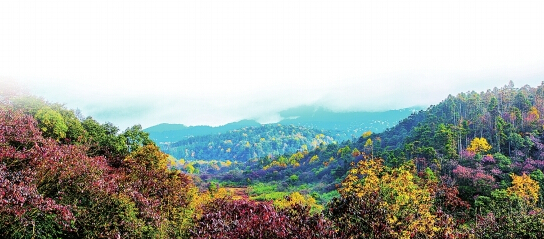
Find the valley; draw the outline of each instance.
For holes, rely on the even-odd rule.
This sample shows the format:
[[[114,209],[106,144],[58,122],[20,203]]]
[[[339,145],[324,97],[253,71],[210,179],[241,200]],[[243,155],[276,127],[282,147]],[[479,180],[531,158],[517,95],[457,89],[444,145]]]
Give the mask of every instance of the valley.
[[[513,238],[539,238],[544,235],[544,211],[542,205],[544,177],[544,119],[540,116],[544,109],[544,85],[516,88],[511,84],[483,92],[462,92],[424,110],[404,110],[369,114],[376,118],[359,120],[359,113],[326,113],[331,117],[319,116],[312,121],[301,116],[290,124],[259,124],[253,121],[241,121],[221,127],[191,127],[163,124],[144,129],[138,124],[121,131],[111,123],[100,123],[91,117],[81,117],[75,111],[33,96],[2,96],[0,108],[0,208],[2,224],[0,234],[9,237],[13,235],[32,235],[27,222],[35,223],[42,235],[63,237],[161,237],[208,238],[224,235],[231,237],[290,237],[296,234],[304,237],[349,238],[356,237],[409,238],[413,235],[443,238],[493,238],[497,235]],[[372,131],[376,126],[360,122],[387,122],[392,125],[382,131]],[[165,140],[156,142],[152,138]]]

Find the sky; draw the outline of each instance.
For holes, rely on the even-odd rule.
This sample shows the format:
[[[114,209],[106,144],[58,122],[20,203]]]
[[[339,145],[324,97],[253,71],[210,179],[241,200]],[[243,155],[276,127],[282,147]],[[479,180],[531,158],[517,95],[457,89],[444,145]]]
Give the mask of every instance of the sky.
[[[145,128],[160,123],[180,123],[188,125],[220,125],[243,119],[255,119],[264,124],[280,120],[279,111],[303,105],[322,106],[334,111],[378,111],[436,104],[449,95],[474,90],[478,92],[506,85],[511,79],[517,88],[527,84],[535,87],[544,80],[544,2],[525,0],[510,1],[496,0],[427,1],[383,0],[370,1],[226,0],[81,0],[21,0],[0,2],[0,80],[20,85],[31,93],[52,102],[62,103],[102,122],[111,122],[123,129],[139,123]]]

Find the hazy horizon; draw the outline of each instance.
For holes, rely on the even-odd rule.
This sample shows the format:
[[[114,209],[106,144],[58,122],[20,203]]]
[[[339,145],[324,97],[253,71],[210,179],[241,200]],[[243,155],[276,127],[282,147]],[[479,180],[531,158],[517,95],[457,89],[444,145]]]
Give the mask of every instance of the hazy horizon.
[[[470,91],[479,92],[506,85],[511,79],[517,88],[527,84],[536,87],[544,80],[544,3],[532,1],[451,1],[447,2],[390,0],[382,1],[234,1],[230,0],[170,1],[51,1],[23,0],[0,2],[0,32],[2,39],[0,46],[0,81],[17,82],[31,93],[52,102],[62,103],[102,122],[111,122],[123,129],[137,123],[147,127],[161,123],[178,123],[188,125],[220,125],[244,119],[253,119],[264,123],[280,120],[279,111],[304,105],[314,105],[337,111],[381,111],[436,104],[451,94]]]

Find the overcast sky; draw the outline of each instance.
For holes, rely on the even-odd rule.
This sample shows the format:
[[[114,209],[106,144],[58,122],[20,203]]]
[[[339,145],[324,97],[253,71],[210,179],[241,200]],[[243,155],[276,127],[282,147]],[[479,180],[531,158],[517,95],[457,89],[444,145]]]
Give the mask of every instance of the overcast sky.
[[[243,119],[255,119],[261,122],[279,121],[278,111],[301,105],[317,104],[336,111],[373,111],[437,104],[448,95],[471,90],[481,91],[506,85],[511,79],[518,88],[526,84],[537,87],[544,78],[544,1],[515,0],[412,1],[400,0],[353,1],[237,0],[154,0],[30,1],[20,0],[0,2],[0,81],[16,81],[32,93],[53,102],[65,103],[68,108],[76,108],[102,122],[111,122],[123,129],[136,123],[146,127],[163,122],[196,125],[202,124],[219,125]]]

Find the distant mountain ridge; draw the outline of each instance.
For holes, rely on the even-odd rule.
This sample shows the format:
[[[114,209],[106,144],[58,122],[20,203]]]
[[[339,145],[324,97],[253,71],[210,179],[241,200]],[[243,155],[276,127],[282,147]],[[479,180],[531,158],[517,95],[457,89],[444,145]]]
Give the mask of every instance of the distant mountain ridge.
[[[421,107],[416,107],[380,112],[332,112],[321,107],[309,106],[301,106],[280,112],[280,116],[284,119],[275,124],[302,126],[314,129],[332,131],[335,135],[335,139],[340,140],[345,140],[359,137],[364,131],[382,132],[386,129],[394,126],[401,120],[407,117],[414,112],[421,110]],[[256,127],[262,125],[254,120],[241,120],[243,121],[234,122],[221,126],[214,127],[210,126],[186,126],[182,124],[169,124],[165,123],[157,125],[144,129],[144,131],[150,134],[150,138],[160,145],[174,143],[192,137],[222,133],[246,127]]]
[[[338,131],[344,134],[340,137],[345,140],[353,137],[358,138],[364,131],[371,131],[376,133],[381,132],[396,125],[401,120],[407,117],[413,113],[423,109],[422,107],[414,107],[395,110],[391,110],[380,112],[334,112],[321,107],[307,106],[303,106],[280,112],[280,116],[284,119],[279,123],[284,124],[291,124],[311,128]]]
[[[256,121],[252,120],[243,120],[241,121],[235,122],[224,125],[215,127],[203,125],[201,126],[186,126],[182,124],[169,124],[165,123],[157,125],[144,129],[144,131],[150,134],[150,138],[160,145],[160,144],[177,142],[191,137],[214,134],[222,133],[241,128],[255,126],[260,126],[261,124]]]

